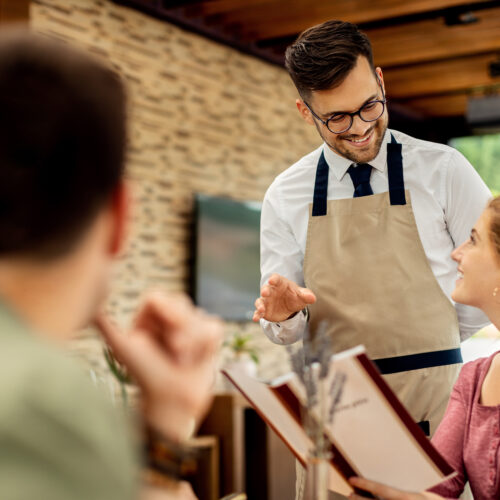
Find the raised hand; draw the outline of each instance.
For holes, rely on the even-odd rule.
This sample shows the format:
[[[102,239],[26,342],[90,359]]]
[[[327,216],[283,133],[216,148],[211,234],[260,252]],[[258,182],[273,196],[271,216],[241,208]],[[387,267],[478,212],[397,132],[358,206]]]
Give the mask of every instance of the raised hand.
[[[255,309],[253,317],[253,321],[258,321],[262,318],[274,322],[284,321],[303,309],[308,305],[314,303],[316,300],[314,293],[309,289],[301,287],[294,282],[284,277],[274,273],[269,279],[267,284],[261,286],[261,295],[255,302]]]
[[[95,322],[119,360],[125,365],[141,389],[144,417],[151,426],[172,440],[179,441],[186,438],[195,421],[199,420],[207,409],[212,397],[212,389],[215,373],[214,358],[222,338],[222,326],[220,322],[194,307],[187,297],[179,295],[171,296],[156,291],[147,298],[139,311],[133,327],[127,333],[122,333],[102,315]]]

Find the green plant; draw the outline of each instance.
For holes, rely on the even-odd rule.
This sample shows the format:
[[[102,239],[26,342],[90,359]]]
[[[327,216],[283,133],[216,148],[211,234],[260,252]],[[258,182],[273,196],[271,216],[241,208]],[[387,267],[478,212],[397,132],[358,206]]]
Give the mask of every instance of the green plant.
[[[128,399],[126,385],[132,384],[133,382],[125,366],[123,365],[117,360],[109,346],[104,346],[103,351],[104,357],[109,368],[111,372],[118,382],[120,386],[123,403],[125,407],[127,407]]]
[[[235,332],[231,338],[225,341],[223,345],[231,349],[235,353],[236,357],[238,357],[245,353],[257,364],[259,363],[258,350],[251,344],[252,340],[252,335],[248,334],[244,334],[240,332]]]

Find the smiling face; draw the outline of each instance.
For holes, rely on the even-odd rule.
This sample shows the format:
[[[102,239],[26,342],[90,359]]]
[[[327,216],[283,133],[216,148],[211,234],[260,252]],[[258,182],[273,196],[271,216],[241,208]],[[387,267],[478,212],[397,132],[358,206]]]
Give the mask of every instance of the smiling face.
[[[481,216],[472,230],[470,239],[453,251],[452,257],[458,264],[458,276],[455,289],[452,294],[452,299],[457,302],[481,308],[491,319],[491,313],[497,309],[500,301],[500,257],[497,253],[490,236],[491,219],[492,215],[491,209],[486,209]],[[496,295],[493,295],[497,287]]]
[[[332,114],[340,112],[354,112],[368,102],[377,99],[382,99],[383,78],[380,68],[376,69],[379,83],[365,57],[359,56],[356,65],[340,85],[332,89],[312,92],[308,102],[312,110],[321,118],[326,121]],[[327,145],[336,153],[356,163],[368,163],[376,157],[380,149],[388,125],[388,116],[386,108],[380,118],[373,122],[364,122],[359,116],[355,116],[351,127],[346,133],[336,134],[330,132],[324,124],[315,119],[303,101],[298,98],[297,106],[302,116],[307,123],[315,125],[320,135]]]

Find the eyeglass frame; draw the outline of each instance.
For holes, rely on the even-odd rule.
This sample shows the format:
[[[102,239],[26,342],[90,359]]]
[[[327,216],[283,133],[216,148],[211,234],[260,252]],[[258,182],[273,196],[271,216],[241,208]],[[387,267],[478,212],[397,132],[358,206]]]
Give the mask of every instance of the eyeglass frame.
[[[354,122],[354,117],[357,115],[360,119],[366,123],[369,123],[378,120],[384,113],[386,108],[387,100],[385,96],[383,88],[379,79],[377,78],[382,94],[382,99],[377,99],[367,102],[362,106],[355,112],[338,112],[334,113],[325,121],[316,114],[305,100],[303,101],[306,106],[314,117],[322,123],[330,132],[338,135],[346,132],[351,129]],[[351,121],[349,126],[345,129],[339,132],[335,132],[330,129],[328,124],[332,118],[341,115],[345,115],[350,117]],[[372,120],[366,120],[361,116],[361,112],[365,106],[375,103],[382,103],[382,111],[378,117]]]

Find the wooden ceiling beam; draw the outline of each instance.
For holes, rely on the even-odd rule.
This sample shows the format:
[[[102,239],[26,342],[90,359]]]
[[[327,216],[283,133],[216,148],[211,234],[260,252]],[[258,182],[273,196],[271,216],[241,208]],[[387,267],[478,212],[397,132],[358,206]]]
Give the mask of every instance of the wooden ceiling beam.
[[[385,67],[399,65],[412,64],[435,60],[500,50],[500,7],[477,12],[478,22],[470,24],[451,26],[446,26],[442,19],[435,19],[366,31],[372,43],[376,64]]]
[[[309,27],[331,19],[339,19],[358,24],[363,24],[405,16],[438,11],[449,8],[480,3],[484,4],[484,0],[415,0],[404,2],[400,0],[337,0],[333,2],[312,2],[308,0],[289,0],[289,2],[273,2],[272,4],[252,7],[248,9],[240,9],[224,13],[220,20],[225,25],[235,24],[240,26],[240,33],[243,38],[249,40],[257,40],[267,38],[275,38],[298,33]],[[495,0],[489,0],[493,5]]]
[[[262,6],[276,3],[280,0],[213,0],[209,1],[201,1],[185,7],[185,14],[190,17],[203,17],[250,9],[257,7],[262,7]]]
[[[481,87],[490,87],[500,84],[500,77],[490,77],[489,67],[491,63],[499,60],[498,54],[493,53],[424,64],[395,69],[390,69],[383,72],[387,94],[390,99],[408,98],[461,91]]]
[[[466,114],[468,95],[467,93],[456,93],[458,94],[453,94],[429,97],[402,101],[397,102],[409,109],[421,114],[425,117],[454,117],[463,116]]]
[[[0,0],[0,23],[23,22],[29,22],[29,10],[30,0]]]

